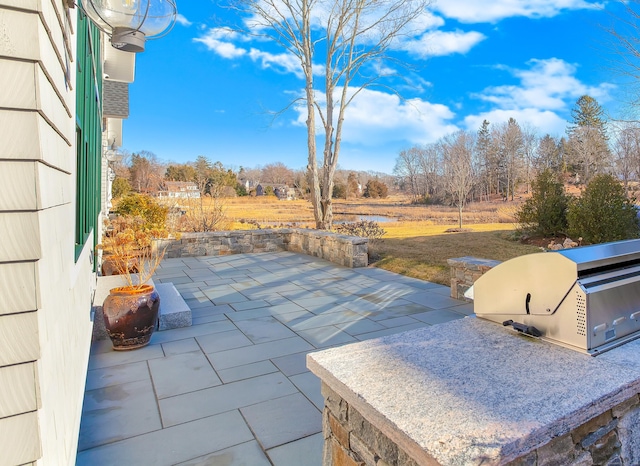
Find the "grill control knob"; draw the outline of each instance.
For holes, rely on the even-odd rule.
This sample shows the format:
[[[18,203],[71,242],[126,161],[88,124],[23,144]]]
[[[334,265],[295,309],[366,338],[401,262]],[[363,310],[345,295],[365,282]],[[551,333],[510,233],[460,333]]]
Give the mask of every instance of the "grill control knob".
[[[636,320],[640,319],[640,311],[638,311],[631,314],[630,318]]]
[[[595,326],[593,329],[593,334],[596,335],[601,332],[603,332],[605,331],[607,327],[606,323]]]
[[[613,321],[613,326],[616,326],[622,324],[626,319],[627,318],[623,316],[618,318]]]

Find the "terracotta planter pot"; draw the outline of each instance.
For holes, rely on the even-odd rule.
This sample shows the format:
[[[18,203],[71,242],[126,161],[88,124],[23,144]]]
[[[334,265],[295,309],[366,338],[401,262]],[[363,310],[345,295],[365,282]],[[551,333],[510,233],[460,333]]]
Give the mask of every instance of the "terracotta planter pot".
[[[160,298],[154,287],[150,285],[143,285],[140,289],[127,286],[112,289],[109,296],[105,300],[103,306],[104,321],[107,332],[112,341],[114,350],[128,350],[140,348],[148,344],[157,324],[158,313],[160,302]]]

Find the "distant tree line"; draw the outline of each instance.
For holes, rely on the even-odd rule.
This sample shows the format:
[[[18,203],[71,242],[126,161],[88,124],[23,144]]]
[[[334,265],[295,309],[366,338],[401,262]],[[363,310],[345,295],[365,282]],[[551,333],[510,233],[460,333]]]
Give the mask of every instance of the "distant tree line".
[[[411,196],[415,202],[430,202],[456,205],[461,209],[469,200],[508,199],[513,200],[519,190],[530,191],[532,179],[543,170],[547,170],[556,176],[580,186],[586,186],[596,175],[609,174],[620,180],[626,190],[630,181],[640,180],[640,125],[636,123],[623,123],[607,121],[604,111],[594,98],[586,95],[578,99],[572,111],[572,120],[567,127],[565,136],[559,138],[547,134],[540,136],[532,128],[519,124],[513,117],[504,123],[493,124],[485,120],[477,132],[461,131],[447,136],[432,144],[417,146],[401,151],[396,160],[394,171],[397,187]]]
[[[243,167],[236,169],[225,167],[220,161],[212,162],[206,157],[200,155],[195,161],[183,163],[170,162],[166,163],[160,162],[154,152],[142,151],[138,153],[125,154],[122,160],[113,166],[116,175],[112,185],[112,196],[118,198],[130,192],[134,192],[154,195],[166,189],[166,182],[174,181],[191,182],[196,184],[202,196],[227,197],[255,195],[256,186],[261,183],[265,190],[265,194],[274,195],[274,187],[285,186],[296,189],[300,197],[307,198],[310,192],[307,170],[303,169],[294,170],[280,162],[270,163],[260,167],[251,168]],[[394,181],[393,175],[368,171],[356,171],[337,169],[335,175],[335,182],[332,195],[337,198],[349,199],[363,196],[368,197],[386,197]]]

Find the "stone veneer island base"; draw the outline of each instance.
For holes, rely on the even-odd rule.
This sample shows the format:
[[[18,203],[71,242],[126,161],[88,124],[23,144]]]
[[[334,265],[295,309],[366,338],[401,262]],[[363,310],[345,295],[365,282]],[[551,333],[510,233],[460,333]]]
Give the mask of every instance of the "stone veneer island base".
[[[306,357],[308,366],[321,379],[325,405],[323,414],[324,448],[324,466],[507,465],[640,465],[640,339],[594,357],[520,335],[497,324],[472,317],[465,319],[310,354]]]

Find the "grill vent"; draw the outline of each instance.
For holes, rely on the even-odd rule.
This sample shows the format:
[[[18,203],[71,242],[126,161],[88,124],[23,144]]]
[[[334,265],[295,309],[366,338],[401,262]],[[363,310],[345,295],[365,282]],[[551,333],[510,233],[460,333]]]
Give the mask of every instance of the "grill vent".
[[[581,336],[586,336],[586,303],[585,296],[581,292],[577,291],[576,294],[576,308],[577,330],[577,334]]]

